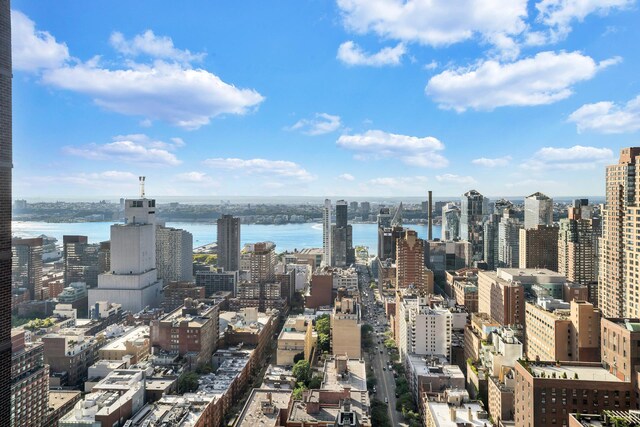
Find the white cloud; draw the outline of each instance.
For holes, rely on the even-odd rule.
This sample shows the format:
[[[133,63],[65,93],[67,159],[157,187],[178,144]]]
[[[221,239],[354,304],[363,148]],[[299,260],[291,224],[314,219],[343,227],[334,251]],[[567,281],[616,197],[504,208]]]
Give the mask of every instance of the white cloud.
[[[423,67],[424,69],[429,71],[431,70],[435,70],[439,65],[437,61],[433,60],[431,62],[424,65]]]
[[[338,176],[338,178],[342,180],[349,181],[354,181],[355,179],[356,178],[352,175],[348,173],[345,173]]]
[[[340,116],[327,114],[328,113],[316,113],[314,119],[301,119],[290,127],[284,128],[287,130],[297,130],[307,135],[314,136],[330,133],[339,129],[342,125]]]
[[[63,148],[63,151],[68,154],[94,160],[106,160],[131,163],[136,163],[146,165],[153,165],[174,166],[182,163],[171,151],[175,150],[177,146],[183,146],[184,142],[178,138],[179,144],[174,141],[170,143],[153,140],[147,136],[142,134],[135,134],[131,135],[122,135],[114,137],[112,142],[104,144],[96,144],[94,143],[81,146],[67,146]]]
[[[474,159],[470,162],[476,165],[492,168],[494,167],[507,166],[512,159],[510,155],[497,158],[486,158],[482,157],[482,158]]]
[[[58,43],[54,37],[47,31],[36,30],[35,23],[20,11],[11,10],[12,30],[12,64],[14,69],[34,72],[44,68],[54,68],[59,66],[69,59],[69,54],[68,47],[63,43]]]
[[[352,41],[348,41],[341,44],[338,49],[337,58],[346,65],[353,66],[370,66],[379,67],[389,65],[395,66],[400,64],[402,59],[406,52],[406,48],[404,43],[400,43],[393,47],[388,47],[382,48],[379,52],[371,54],[363,51],[357,44]]]
[[[108,110],[127,115],[140,116],[154,120],[162,120],[187,129],[196,129],[209,123],[211,118],[224,114],[245,114],[264,100],[263,96],[253,89],[239,89],[234,86],[224,82],[217,76],[203,69],[189,69],[177,64],[173,64],[157,61],[152,65],[132,64],[129,68],[111,69],[98,67],[92,60],[88,62],[46,71],[43,75],[43,80],[46,84],[91,96],[95,103]]]
[[[603,15],[614,9],[624,9],[633,6],[636,0],[541,0],[535,6],[538,12],[537,20],[551,28],[551,32],[550,37],[551,41],[556,41],[566,36],[571,30],[571,23],[574,21],[582,22],[587,15],[595,13]]]
[[[537,171],[548,170],[581,170],[592,169],[605,165],[614,161],[614,156],[612,150],[608,148],[601,148],[576,145],[569,148],[544,147],[536,152],[532,158],[524,163],[522,167],[527,170]]]
[[[219,183],[217,182],[210,176],[207,173],[195,171],[188,172],[182,173],[175,175],[176,179],[182,182],[192,184],[197,184],[209,186],[219,186]]]
[[[461,68],[445,71],[431,78],[425,88],[427,95],[434,98],[441,108],[462,112],[469,108],[487,111],[504,106],[531,106],[549,104],[566,98],[572,95],[572,86],[580,82],[593,78],[599,70],[619,62],[621,58],[613,58],[597,63],[590,57],[577,52],[561,52],[557,53],[553,52],[542,52],[532,57],[509,63],[503,63],[493,60],[484,61],[471,68]]]
[[[414,185],[421,185],[428,182],[428,178],[424,176],[413,176],[411,177],[385,177],[375,178],[368,181],[369,184],[380,187],[399,188],[403,188]]]
[[[630,133],[640,130],[640,95],[622,105],[617,105],[612,102],[601,102],[584,105],[570,115],[568,121],[576,123],[578,132],[590,131],[607,134]]]
[[[462,0],[454,2],[443,0],[338,0],[337,3],[342,12],[345,26],[358,33],[374,32],[383,38],[434,46],[445,46],[467,40],[479,34],[485,40],[496,34],[517,35],[526,29],[527,0],[512,0],[508,1],[494,0],[475,1],[471,0]]]
[[[253,159],[225,158],[213,158],[207,159],[203,162],[207,166],[218,169],[235,170],[248,174],[259,174],[276,177],[296,179],[300,181],[311,181],[315,179],[310,173],[298,164],[294,162],[282,160],[270,160],[257,158]]]
[[[438,182],[446,184],[469,185],[473,185],[477,183],[477,181],[473,177],[469,176],[463,176],[452,174],[447,173],[447,174],[438,175],[435,177]]]
[[[133,116],[141,116],[141,126],[150,126],[153,120],[161,120],[188,129],[196,129],[209,123],[212,118],[225,114],[244,114],[256,108],[265,98],[255,90],[238,88],[225,82],[208,70],[191,68],[189,62],[201,59],[204,54],[193,54],[189,51],[175,48],[170,38],[157,36],[150,30],[129,40],[119,33],[112,34],[111,44],[122,53],[130,56],[145,55],[154,59],[148,64],[137,63],[130,59],[126,60],[122,66],[102,66],[98,55],[85,62],[71,58],[66,44],[58,43],[49,32],[36,30],[34,22],[20,12],[12,11],[13,26],[12,31],[14,68],[31,71],[42,71],[41,79],[44,84],[90,96],[95,103],[110,111]]]
[[[192,53],[188,50],[180,50],[175,47],[171,38],[166,36],[156,36],[152,30],[147,30],[143,33],[137,35],[132,39],[127,40],[121,32],[113,32],[110,37],[110,43],[113,48],[119,52],[127,56],[134,57],[140,55],[146,55],[153,58],[166,59],[182,62],[201,61],[207,55],[204,53]]]
[[[419,137],[388,133],[380,130],[370,130],[362,134],[343,135],[338,138],[337,146],[357,152],[356,158],[360,160],[393,157],[397,157],[406,164],[423,167],[439,168],[448,166],[448,160],[438,152],[445,149],[444,144],[435,137]]]

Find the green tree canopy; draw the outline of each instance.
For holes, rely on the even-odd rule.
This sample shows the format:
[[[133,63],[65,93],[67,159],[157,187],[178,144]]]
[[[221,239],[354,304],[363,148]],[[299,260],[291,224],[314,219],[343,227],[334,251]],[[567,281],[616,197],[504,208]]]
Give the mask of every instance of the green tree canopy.
[[[199,385],[198,381],[199,377],[195,372],[190,372],[185,374],[179,379],[178,384],[178,390],[180,394],[184,393],[193,392],[197,390]]]
[[[293,370],[293,375],[297,381],[302,383],[307,384],[311,377],[311,368],[309,362],[305,360],[300,360],[294,365]]]
[[[325,334],[329,335],[330,333],[330,320],[329,315],[323,315],[316,318],[316,331],[320,334]]]

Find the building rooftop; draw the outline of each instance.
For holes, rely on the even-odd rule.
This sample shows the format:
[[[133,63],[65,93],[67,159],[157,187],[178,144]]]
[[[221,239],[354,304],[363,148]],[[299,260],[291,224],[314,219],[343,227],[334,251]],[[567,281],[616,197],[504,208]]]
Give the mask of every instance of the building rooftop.
[[[461,425],[469,427],[488,427],[492,425],[488,418],[488,414],[480,404],[471,402],[462,404],[461,406],[453,406],[443,402],[428,402],[429,409],[435,422],[435,427],[457,427]]]
[[[640,425],[640,411],[636,410],[622,411],[605,410],[600,414],[570,414],[570,418],[576,419],[583,427],[615,427],[619,425],[637,426]],[[622,424],[623,420],[627,422],[627,424]]]
[[[132,328],[123,335],[116,339],[110,342],[101,348],[101,350],[112,351],[118,351],[116,350],[126,351],[126,342],[135,342],[139,341],[142,342],[145,338],[149,336],[149,326],[141,326],[139,327]]]
[[[409,363],[412,365],[414,373],[418,376],[446,376],[452,378],[465,378],[459,366],[446,364],[447,362],[444,356],[435,364],[433,362],[435,358],[430,358],[428,359],[423,356],[420,356],[413,354],[407,355]]]
[[[49,405],[50,411],[55,411],[67,404],[75,399],[80,396],[81,392],[79,391],[49,391]]]
[[[345,386],[349,386],[353,390],[367,390],[366,381],[366,370],[364,361],[357,359],[347,359],[343,356],[338,356],[325,361],[323,382],[321,388],[327,390],[342,390]],[[342,372],[340,366],[344,366],[346,363],[346,371]]]
[[[287,410],[292,394],[292,390],[253,389],[246,403],[235,424],[236,427],[274,427],[280,425],[280,410]]]
[[[330,422],[334,422],[342,410],[340,405],[333,403],[324,404],[322,394],[323,390],[311,390],[306,392],[305,399],[301,401],[297,401],[292,405],[288,420],[292,422],[308,422],[312,423],[317,421]],[[363,425],[363,420],[370,426],[370,422],[367,414],[370,406],[368,392],[366,391],[350,391],[350,409],[357,414]],[[319,407],[317,411],[308,408],[308,403],[313,405],[319,403]]]
[[[563,283],[567,281],[566,277],[564,275],[549,269],[539,268],[525,268],[521,269],[517,268],[499,268],[496,273],[497,277],[509,281],[519,281],[525,283]]]
[[[574,380],[577,373],[577,379],[583,381],[616,382],[624,382],[601,366],[577,366],[569,364],[562,364],[558,365],[554,363],[544,364],[546,363],[530,363],[529,366],[530,370],[536,377],[540,378],[544,372],[545,378],[553,378],[554,373],[556,378],[563,378],[565,373],[567,378]]]

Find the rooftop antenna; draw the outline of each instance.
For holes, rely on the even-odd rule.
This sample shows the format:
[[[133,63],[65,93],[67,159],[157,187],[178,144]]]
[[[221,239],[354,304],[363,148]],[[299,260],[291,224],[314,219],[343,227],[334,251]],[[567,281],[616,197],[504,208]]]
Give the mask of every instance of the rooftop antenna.
[[[140,197],[143,198],[145,197],[145,192],[144,188],[145,182],[145,176],[139,176],[140,192]]]

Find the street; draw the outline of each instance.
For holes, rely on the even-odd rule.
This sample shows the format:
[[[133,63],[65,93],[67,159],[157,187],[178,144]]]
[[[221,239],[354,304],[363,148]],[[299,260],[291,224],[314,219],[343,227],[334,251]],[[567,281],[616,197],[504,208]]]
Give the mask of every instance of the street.
[[[366,307],[366,314],[364,315],[363,322],[372,326],[374,330],[373,335],[374,349],[366,359],[366,363],[370,363],[374,373],[373,377],[377,379],[376,391],[371,397],[386,403],[389,409],[388,412],[391,425],[396,426],[406,426],[407,424],[403,422],[403,417],[401,413],[396,411],[395,382],[393,370],[389,368],[391,361],[389,357],[388,350],[383,344],[387,338],[385,332],[389,331],[389,326],[382,306],[378,306],[378,293],[374,294],[374,290],[369,288],[368,281],[362,286],[363,292],[362,297],[363,303]]]

